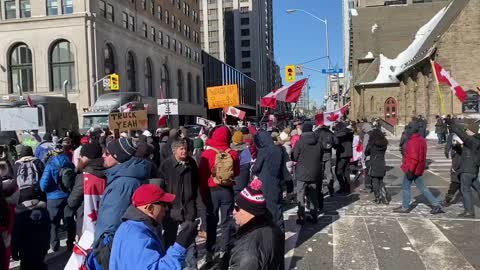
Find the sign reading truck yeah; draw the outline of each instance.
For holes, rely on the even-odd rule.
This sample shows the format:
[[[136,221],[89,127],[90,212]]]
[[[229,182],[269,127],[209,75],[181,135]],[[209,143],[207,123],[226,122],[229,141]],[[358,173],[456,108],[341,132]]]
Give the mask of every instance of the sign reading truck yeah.
[[[148,129],[148,123],[146,111],[142,110],[140,111],[123,112],[113,113],[109,113],[109,127],[111,131],[116,129],[120,132],[134,130],[132,131],[139,130],[144,130]]]

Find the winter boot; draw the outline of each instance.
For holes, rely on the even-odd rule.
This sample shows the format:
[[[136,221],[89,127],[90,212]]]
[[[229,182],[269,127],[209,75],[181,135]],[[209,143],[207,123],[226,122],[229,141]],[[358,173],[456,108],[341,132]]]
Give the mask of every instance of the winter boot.
[[[442,213],[445,213],[442,208],[441,206],[434,206],[430,212],[430,213],[434,215]]]

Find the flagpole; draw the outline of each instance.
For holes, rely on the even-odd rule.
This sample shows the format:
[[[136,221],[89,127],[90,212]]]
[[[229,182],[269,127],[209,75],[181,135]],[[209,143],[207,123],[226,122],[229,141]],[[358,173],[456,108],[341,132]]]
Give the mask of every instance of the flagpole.
[[[442,97],[440,86],[436,72],[435,65],[433,60],[430,60],[432,68],[432,72],[434,76],[436,84],[437,92],[439,96],[441,104],[441,108],[443,113],[442,114],[446,115],[447,113],[445,107],[443,96]]]

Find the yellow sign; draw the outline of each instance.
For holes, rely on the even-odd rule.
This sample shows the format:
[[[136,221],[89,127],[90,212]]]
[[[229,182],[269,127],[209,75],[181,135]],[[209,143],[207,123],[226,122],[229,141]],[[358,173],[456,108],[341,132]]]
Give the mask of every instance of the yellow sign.
[[[119,89],[119,75],[114,73],[110,75],[110,90],[113,91],[118,91]]]
[[[134,130],[132,131],[141,130],[148,130],[148,120],[146,112],[143,110],[139,111],[124,112],[112,113],[109,114],[109,127],[111,131],[116,129],[120,131],[120,132]]]
[[[223,108],[231,106],[236,106],[240,105],[239,100],[238,86],[235,84],[231,84],[233,85],[228,85],[212,87],[207,87],[207,92],[208,108],[210,109]]]
[[[286,77],[286,81],[289,82],[294,82],[295,80],[295,66],[293,65],[287,65],[285,68]]]

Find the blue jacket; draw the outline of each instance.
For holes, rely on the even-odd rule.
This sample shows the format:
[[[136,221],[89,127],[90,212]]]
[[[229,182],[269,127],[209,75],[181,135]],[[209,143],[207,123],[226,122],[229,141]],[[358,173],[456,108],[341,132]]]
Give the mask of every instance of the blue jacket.
[[[155,232],[157,231],[153,224],[155,221],[131,205],[128,209],[123,218],[124,222],[120,226],[115,234],[112,247],[109,264],[109,269],[122,270],[157,270],[155,269],[167,270],[182,269],[182,265],[185,259],[186,249],[177,243],[172,246],[165,252],[164,245]]]
[[[145,160],[133,157],[131,159],[123,163],[117,165],[105,171],[105,175],[107,176],[107,186],[100,204],[95,232],[95,240],[99,239],[104,232],[109,232],[114,233],[120,224],[121,222],[121,218],[131,203],[131,198],[135,190],[149,177],[151,169],[151,164]]]
[[[73,164],[65,154],[59,154],[59,155],[51,157],[47,164],[40,180],[40,186],[41,190],[47,194],[47,199],[62,199],[68,197],[68,193],[61,191],[58,185],[59,175],[61,168],[69,167],[73,169],[75,168]]]
[[[36,147],[35,152],[35,157],[41,161],[44,162],[44,159],[47,153],[55,148],[54,144],[51,142],[46,142],[46,141],[41,143]]]

